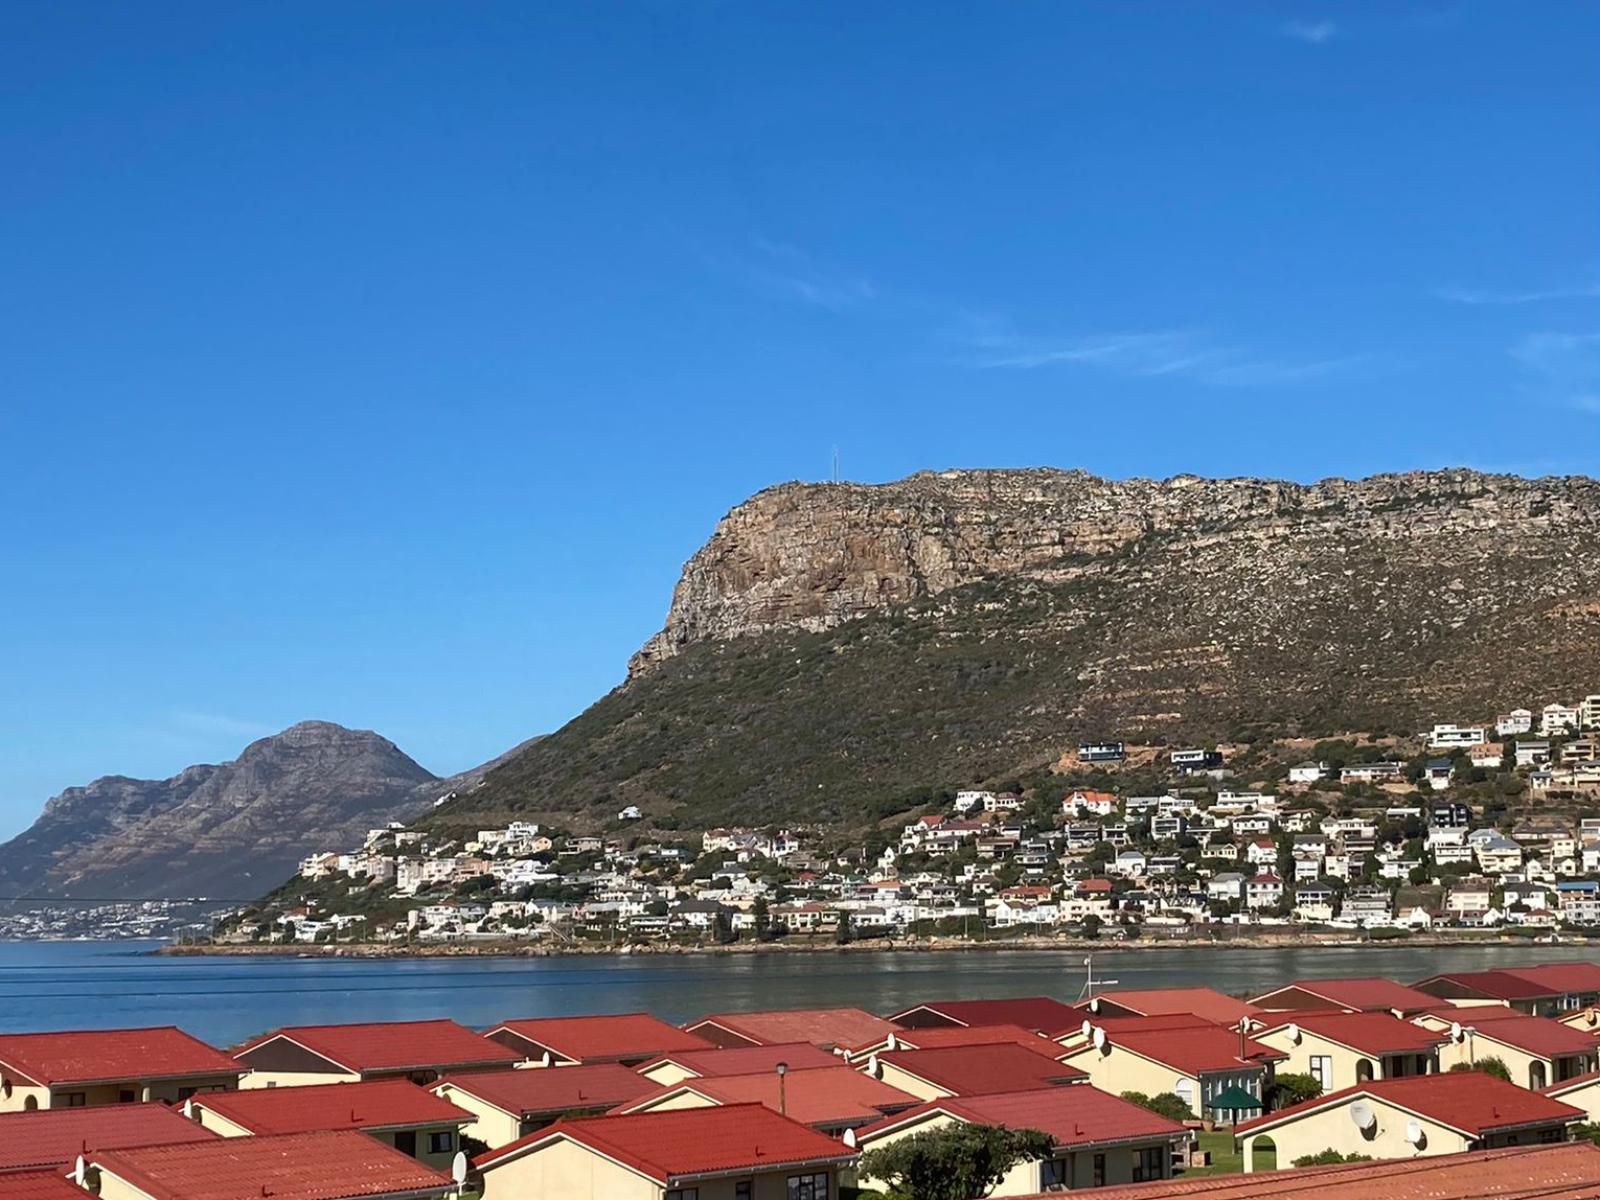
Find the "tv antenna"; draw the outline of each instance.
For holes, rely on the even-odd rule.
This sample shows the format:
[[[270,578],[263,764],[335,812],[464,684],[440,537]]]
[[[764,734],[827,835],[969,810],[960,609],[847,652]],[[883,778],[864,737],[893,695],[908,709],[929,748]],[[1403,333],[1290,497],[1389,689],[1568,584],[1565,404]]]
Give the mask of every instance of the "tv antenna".
[[[1094,990],[1097,985],[1102,987],[1116,985],[1119,981],[1115,979],[1107,979],[1095,980],[1093,972],[1093,959],[1091,955],[1085,957],[1086,978],[1078,997],[1079,1002],[1094,999]]]
[[[831,464],[831,481],[836,485],[839,481],[839,451],[837,446],[832,447]]]

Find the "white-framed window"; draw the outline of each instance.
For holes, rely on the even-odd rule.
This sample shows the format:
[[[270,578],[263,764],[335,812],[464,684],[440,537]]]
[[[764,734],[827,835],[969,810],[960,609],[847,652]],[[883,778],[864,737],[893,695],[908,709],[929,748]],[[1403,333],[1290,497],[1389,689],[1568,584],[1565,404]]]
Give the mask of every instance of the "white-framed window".
[[[1132,1175],[1133,1183],[1165,1179],[1166,1169],[1171,1153],[1164,1147],[1153,1147],[1133,1151]]]
[[[1318,1083],[1324,1092],[1331,1090],[1332,1078],[1332,1057],[1324,1055],[1314,1055],[1309,1058],[1310,1074]]]
[[[1063,1159],[1045,1159],[1040,1162],[1040,1191],[1065,1191],[1071,1187],[1071,1172],[1070,1161]]]

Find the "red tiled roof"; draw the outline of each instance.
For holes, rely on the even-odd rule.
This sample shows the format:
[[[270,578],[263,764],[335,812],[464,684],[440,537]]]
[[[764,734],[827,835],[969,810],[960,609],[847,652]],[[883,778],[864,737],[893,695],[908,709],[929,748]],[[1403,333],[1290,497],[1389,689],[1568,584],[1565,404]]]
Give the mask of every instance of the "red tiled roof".
[[[1058,1147],[1076,1148],[1152,1138],[1184,1136],[1185,1128],[1146,1109],[1088,1085],[953,1097],[927,1102],[875,1124],[859,1134],[864,1143],[881,1133],[904,1126],[907,1122],[932,1112],[944,1113],[968,1123],[1020,1129],[1037,1129],[1050,1135]]]
[[[919,1099],[842,1063],[836,1067],[790,1072],[781,1083],[776,1072],[686,1080],[660,1089],[618,1107],[618,1112],[642,1111],[669,1094],[691,1091],[721,1104],[759,1103],[776,1112],[784,1112],[790,1119],[812,1126],[863,1125],[881,1119],[885,1113],[917,1105]]]
[[[850,1049],[877,1044],[898,1028],[890,1022],[858,1008],[838,1007],[711,1014],[685,1027],[691,1034],[700,1024],[714,1024],[756,1045],[780,1043],[807,1042],[825,1048],[837,1046]]]
[[[1425,991],[1428,984],[1447,982],[1486,997],[1503,1000],[1536,999],[1559,995],[1560,991],[1542,983],[1502,970],[1488,970],[1475,972],[1453,972],[1443,973],[1418,981],[1415,987]]]
[[[1494,1040],[1543,1058],[1593,1053],[1596,1048],[1595,1038],[1584,1031],[1572,1028],[1550,1018],[1519,1014],[1518,1018],[1499,1018],[1478,1024],[1474,1009],[1465,1011],[1464,1019],[1458,1018],[1464,1026],[1477,1026],[1477,1037]]]
[[[548,1049],[558,1056],[576,1062],[636,1060],[677,1050],[703,1050],[711,1047],[708,1042],[645,1013],[507,1020],[499,1024],[486,1035],[491,1038],[501,1030],[507,1030],[521,1038]]]
[[[877,1058],[935,1086],[957,1095],[1005,1092],[1073,1083],[1088,1078],[1080,1069],[1056,1062],[1031,1050],[1009,1044],[990,1044],[880,1053]]]
[[[435,1090],[452,1086],[516,1116],[549,1115],[587,1109],[608,1109],[656,1089],[657,1083],[616,1062],[561,1067],[455,1073],[446,1076],[434,1086]]]
[[[239,1049],[234,1057],[242,1059],[274,1038],[283,1037],[351,1072],[423,1069],[439,1070],[458,1067],[509,1065],[522,1060],[524,1056],[479,1035],[452,1020],[362,1023],[285,1027],[260,1036]]]
[[[155,1200],[258,1200],[268,1194],[275,1200],[354,1200],[358,1198],[441,1191],[451,1187],[451,1179],[360,1131],[342,1130],[218,1139],[209,1142],[102,1152],[89,1156],[92,1165],[133,1185]]]
[[[1254,1016],[1259,1010],[1252,1004],[1205,987],[1114,991],[1101,993],[1100,1000],[1137,1014],[1151,1016],[1181,1014],[1192,1014],[1220,1024],[1235,1025],[1245,1016]],[[1092,1000],[1078,1006],[1094,1012]]]
[[[162,1103],[157,1102],[79,1108],[46,1109],[0,1115],[0,1173],[28,1168],[70,1166],[85,1149],[92,1150],[182,1142],[214,1140],[216,1136]]]
[[[1539,1089],[1542,1094],[1557,1097],[1572,1091],[1588,1087],[1600,1081],[1600,1070],[1596,1070],[1577,1075],[1555,1084]]]
[[[1505,972],[1544,988],[1564,994],[1600,993],[1600,964],[1588,962],[1563,962],[1504,968]]]
[[[1430,1030],[1386,1012],[1289,1012],[1276,1015],[1269,1028],[1282,1029],[1293,1024],[1308,1032],[1368,1055],[1427,1053],[1449,1040],[1447,1034]]]
[[[1010,1024],[1042,1032],[1052,1036],[1081,1025],[1082,1014],[1069,1005],[1050,997],[1035,997],[945,1001],[924,1003],[892,1016],[890,1020],[900,1023],[915,1013],[927,1013],[942,1017],[952,1023],[969,1026]]]
[[[0,1175],[0,1200],[84,1200],[85,1191],[72,1183],[57,1170],[43,1171],[21,1171]]]
[[[1240,1059],[1240,1039],[1238,1033],[1220,1026],[1196,1027],[1148,1030],[1125,1029],[1112,1032],[1108,1045],[1125,1049],[1193,1076],[1260,1066],[1266,1062],[1284,1060],[1287,1055],[1246,1037],[1243,1048],[1246,1058]]]
[[[1096,1200],[1176,1200],[1183,1197],[1200,1197],[1206,1200],[1368,1200],[1377,1195],[1389,1200],[1592,1200],[1600,1191],[1600,1149],[1586,1142],[1544,1146],[1523,1146],[1458,1154],[1242,1174],[1179,1178],[1168,1181],[1095,1189]],[[1037,1196],[1026,1200],[1050,1200],[1054,1197]]]
[[[348,1128],[370,1130],[458,1123],[473,1120],[473,1115],[402,1077],[361,1082],[255,1089],[195,1096],[194,1105],[208,1110],[256,1134],[280,1134]]]
[[[1391,1104],[1457,1130],[1472,1138],[1483,1137],[1494,1131],[1532,1125],[1573,1121],[1584,1117],[1582,1110],[1474,1070],[1372,1081],[1306,1101],[1240,1124],[1235,1131],[1239,1135],[1266,1129],[1309,1112],[1337,1106],[1361,1095]]]
[[[1298,991],[1316,1000],[1328,1002],[1328,1006],[1346,1008],[1358,1011],[1382,1011],[1397,1010],[1408,1014],[1437,1006],[1438,998],[1388,979],[1377,977],[1349,977],[1343,978],[1299,980],[1255,998],[1250,1002],[1264,1009],[1275,1009],[1274,998],[1291,991]]]
[[[488,1171],[501,1161],[532,1151],[562,1137],[601,1153],[664,1185],[708,1175],[745,1170],[773,1171],[788,1167],[843,1165],[854,1161],[855,1154],[830,1137],[756,1103],[731,1106],[664,1111],[563,1121],[478,1157],[475,1165]]]
[[[785,1062],[791,1070],[836,1067],[843,1061],[839,1056],[810,1043],[801,1042],[674,1052],[662,1055],[637,1067],[641,1073],[659,1064],[669,1062],[698,1077],[748,1074],[774,1070],[779,1062]]]
[[[0,1063],[35,1083],[45,1086],[241,1074],[242,1068],[222,1052],[172,1026],[142,1028],[11,1034],[0,1034]]]
[[[946,1047],[1003,1044],[1014,1044],[1052,1059],[1058,1058],[1064,1051],[1059,1043],[1033,1031],[1014,1025],[1003,1025],[987,1026],[959,1026],[916,1028],[903,1030],[893,1035],[895,1049],[932,1049]]]

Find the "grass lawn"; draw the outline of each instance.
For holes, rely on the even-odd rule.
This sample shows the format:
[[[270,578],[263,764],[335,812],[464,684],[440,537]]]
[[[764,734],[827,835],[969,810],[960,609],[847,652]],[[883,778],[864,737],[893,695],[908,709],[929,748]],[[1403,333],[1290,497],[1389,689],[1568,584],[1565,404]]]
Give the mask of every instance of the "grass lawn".
[[[1209,1133],[1202,1132],[1197,1135],[1200,1149],[1210,1153],[1212,1165],[1208,1167],[1194,1168],[1186,1172],[1185,1176],[1198,1176],[1237,1173],[1243,1172],[1243,1155],[1236,1149],[1231,1130],[1224,1129]],[[1276,1149],[1263,1146],[1257,1150],[1256,1170],[1270,1170],[1276,1167]]]

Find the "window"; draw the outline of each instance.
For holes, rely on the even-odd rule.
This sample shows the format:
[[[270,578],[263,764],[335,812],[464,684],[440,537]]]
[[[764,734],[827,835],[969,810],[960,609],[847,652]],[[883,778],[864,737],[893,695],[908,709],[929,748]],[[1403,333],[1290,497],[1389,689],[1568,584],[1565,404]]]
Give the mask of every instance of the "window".
[[[1071,1188],[1071,1176],[1070,1161],[1063,1159],[1046,1159],[1040,1163],[1040,1187],[1042,1191],[1062,1191]]]
[[[86,1106],[86,1094],[82,1092],[67,1093],[62,1097],[65,1107],[82,1107]]]
[[[1332,1056],[1314,1055],[1309,1060],[1311,1076],[1318,1082],[1324,1093],[1332,1090]]]
[[[689,1188],[687,1189],[669,1189],[664,1192],[664,1200],[699,1200],[698,1188]]]
[[[1557,1127],[1541,1130],[1539,1139],[1541,1143],[1560,1143],[1566,1141],[1566,1134],[1563,1128]]]
[[[412,1157],[417,1157],[417,1134],[415,1130],[403,1130],[395,1133],[394,1142],[396,1149]]]
[[[1166,1177],[1166,1169],[1169,1153],[1164,1147],[1155,1147],[1135,1151],[1133,1155],[1133,1182],[1141,1182],[1159,1180]]]
[[[455,1150],[455,1136],[452,1130],[430,1132],[428,1144],[429,1154],[441,1154],[450,1153]]]
[[[134,1103],[136,1099],[136,1093],[130,1089],[120,1089],[118,1096],[118,1102],[122,1104]],[[186,1098],[180,1096],[180,1099]]]
[[[753,1181],[747,1180],[735,1182],[735,1200],[752,1200],[753,1194]]]
[[[1106,1183],[1106,1156],[1102,1153],[1093,1154],[1092,1167],[1092,1187],[1103,1187]]]
[[[825,1173],[792,1176],[787,1179],[787,1200],[829,1200],[829,1176]]]
[[[1547,1074],[1545,1064],[1540,1061],[1533,1061],[1529,1067],[1529,1088],[1535,1091],[1546,1086],[1547,1082]]]

